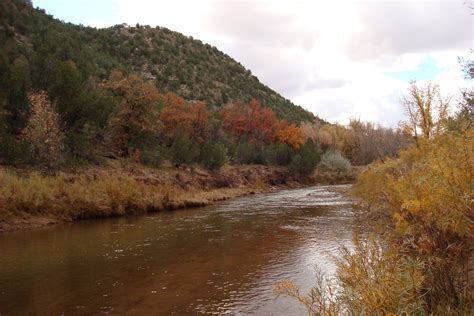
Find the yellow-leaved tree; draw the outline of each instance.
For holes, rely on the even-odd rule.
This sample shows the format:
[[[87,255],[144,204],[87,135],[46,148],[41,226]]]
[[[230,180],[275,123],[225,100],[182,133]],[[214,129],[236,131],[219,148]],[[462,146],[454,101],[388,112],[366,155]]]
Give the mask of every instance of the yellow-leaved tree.
[[[25,140],[30,144],[35,159],[50,168],[54,167],[62,159],[63,144],[64,134],[62,130],[58,113],[55,110],[48,97],[48,95],[45,91],[29,92],[28,97],[30,108],[30,116],[22,135]]]

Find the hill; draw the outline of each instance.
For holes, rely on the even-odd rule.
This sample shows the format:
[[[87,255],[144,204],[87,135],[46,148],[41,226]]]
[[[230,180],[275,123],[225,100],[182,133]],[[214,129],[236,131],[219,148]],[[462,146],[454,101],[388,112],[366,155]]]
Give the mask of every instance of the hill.
[[[285,118],[292,122],[311,121],[316,119],[313,114],[294,104],[262,83],[238,62],[211,45],[162,27],[116,25],[105,29],[99,29],[66,23],[53,18],[43,10],[33,8],[30,1],[20,0],[3,0],[0,4],[0,69],[8,73],[19,56],[25,56],[31,75],[31,84],[33,88],[49,88],[57,72],[57,64],[66,61],[73,61],[78,71],[78,80],[85,81],[92,77],[104,80],[112,69],[119,69],[126,73],[137,73],[154,84],[161,92],[172,91],[187,100],[204,101],[211,108],[217,109],[232,99],[247,101],[253,98],[259,100],[262,105],[273,109],[280,119]],[[4,86],[10,85],[5,77],[0,84]]]

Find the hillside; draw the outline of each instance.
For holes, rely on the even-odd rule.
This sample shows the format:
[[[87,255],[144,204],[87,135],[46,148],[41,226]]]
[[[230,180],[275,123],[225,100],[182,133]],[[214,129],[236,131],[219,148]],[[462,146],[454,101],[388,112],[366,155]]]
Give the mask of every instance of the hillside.
[[[73,61],[79,73],[79,79],[84,81],[92,77],[105,79],[112,69],[119,69],[126,73],[138,73],[146,79],[153,82],[160,92],[172,91],[187,100],[203,100],[210,107],[215,109],[234,99],[248,101],[252,98],[259,100],[262,105],[273,109],[279,117],[295,122],[315,120],[313,114],[294,104],[260,82],[252,73],[230,57],[216,48],[200,41],[160,27],[118,25],[107,29],[99,29],[66,23],[53,18],[40,9],[34,9],[29,1],[21,0],[3,0],[0,4],[0,70],[7,71],[19,56],[24,55],[28,62],[32,77],[32,87],[37,88],[47,88],[56,71],[56,64],[66,61]],[[2,77],[3,85],[9,85]]]

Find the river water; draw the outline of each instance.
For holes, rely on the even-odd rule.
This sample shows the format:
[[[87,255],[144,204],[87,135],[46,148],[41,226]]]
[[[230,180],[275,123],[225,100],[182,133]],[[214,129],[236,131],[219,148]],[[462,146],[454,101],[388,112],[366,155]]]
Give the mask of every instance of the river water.
[[[309,289],[314,279],[314,268],[317,264],[328,276],[335,272],[329,256],[342,244],[350,244],[353,222],[351,201],[340,192],[345,186],[316,186],[237,198],[204,208],[158,213],[150,216],[86,221],[38,230],[0,235],[0,315],[116,315],[224,314],[241,315],[305,315],[305,310],[291,299],[283,297],[276,298],[271,285],[278,280],[291,279],[304,291]]]

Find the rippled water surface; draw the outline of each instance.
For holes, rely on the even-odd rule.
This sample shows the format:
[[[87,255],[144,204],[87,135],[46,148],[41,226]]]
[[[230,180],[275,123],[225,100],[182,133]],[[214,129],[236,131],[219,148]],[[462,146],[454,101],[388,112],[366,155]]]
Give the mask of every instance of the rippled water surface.
[[[271,285],[278,280],[289,278],[304,290],[309,289],[314,278],[314,267],[317,263],[327,274],[334,273],[334,267],[327,256],[340,245],[350,243],[352,227],[352,210],[350,200],[339,192],[347,186],[318,186],[239,198],[204,208],[160,213],[152,216],[88,221],[53,227],[37,231],[21,232],[0,236],[0,315],[54,315],[115,314],[146,315],[191,314],[201,313],[214,314],[297,315],[306,313],[299,305],[287,298],[275,298]]]

